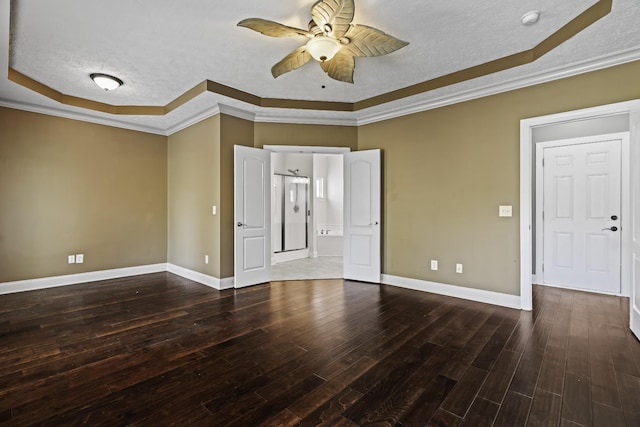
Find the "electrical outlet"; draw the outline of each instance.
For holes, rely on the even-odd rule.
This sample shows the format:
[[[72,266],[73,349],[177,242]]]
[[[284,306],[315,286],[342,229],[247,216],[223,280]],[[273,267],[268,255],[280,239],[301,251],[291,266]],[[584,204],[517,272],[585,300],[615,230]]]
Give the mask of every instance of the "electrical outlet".
[[[499,208],[499,217],[512,217],[512,206],[510,205],[500,205]]]
[[[76,260],[75,255],[69,255],[68,258],[68,264],[75,264],[76,262]]]
[[[84,254],[76,254],[75,259],[77,264],[82,264],[84,261]]]
[[[438,261],[436,260],[431,260],[431,270],[438,270]]]
[[[205,264],[208,264],[209,263],[209,259],[208,255],[205,255]]]
[[[456,266],[456,273],[460,273],[459,274],[463,273],[463,264],[461,263],[457,263]]]

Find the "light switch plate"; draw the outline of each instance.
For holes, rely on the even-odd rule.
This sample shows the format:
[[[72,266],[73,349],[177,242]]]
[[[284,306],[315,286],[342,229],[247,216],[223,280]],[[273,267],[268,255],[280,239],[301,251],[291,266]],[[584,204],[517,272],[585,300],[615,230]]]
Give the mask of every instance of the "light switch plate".
[[[217,208],[216,206],[212,206],[212,214],[215,215],[217,214]]]
[[[75,259],[77,264],[82,264],[84,261],[84,254],[76,254]]]
[[[499,208],[499,216],[502,217],[512,217],[512,206],[510,205],[500,205]]]
[[[438,261],[436,260],[431,260],[431,270],[435,270],[434,271],[438,270]]]
[[[75,255],[69,255],[68,258],[68,264],[75,264],[76,260],[75,259]]]

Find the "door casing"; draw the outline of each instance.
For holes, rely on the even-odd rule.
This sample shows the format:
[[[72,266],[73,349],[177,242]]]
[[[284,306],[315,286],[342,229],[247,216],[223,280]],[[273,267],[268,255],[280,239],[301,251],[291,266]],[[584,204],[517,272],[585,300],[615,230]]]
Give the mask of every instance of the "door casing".
[[[533,240],[532,225],[534,218],[532,207],[535,195],[532,190],[532,183],[535,178],[533,174],[533,141],[532,132],[535,127],[576,121],[621,114],[626,114],[640,110],[640,100],[629,101],[596,107],[520,120],[520,290],[521,308],[525,310],[533,310],[532,286],[534,278],[532,274],[532,244]],[[631,265],[631,249],[622,247],[622,271],[621,276],[623,289],[630,289]],[[623,160],[622,168],[627,164],[628,175],[632,173],[629,157]],[[628,199],[627,202],[630,206],[634,201],[631,194],[622,194],[622,200]],[[628,241],[631,237],[631,227],[627,227],[622,233]],[[637,144],[633,138],[630,144]]]

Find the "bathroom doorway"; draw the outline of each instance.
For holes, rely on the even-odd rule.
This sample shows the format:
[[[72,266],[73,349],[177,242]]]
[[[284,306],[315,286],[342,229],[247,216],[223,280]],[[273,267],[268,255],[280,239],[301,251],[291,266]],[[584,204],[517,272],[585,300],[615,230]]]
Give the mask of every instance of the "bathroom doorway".
[[[272,252],[272,280],[297,280],[343,278],[343,155],[339,153],[297,152],[272,152],[271,157],[272,190],[271,195],[272,226],[271,230]]]

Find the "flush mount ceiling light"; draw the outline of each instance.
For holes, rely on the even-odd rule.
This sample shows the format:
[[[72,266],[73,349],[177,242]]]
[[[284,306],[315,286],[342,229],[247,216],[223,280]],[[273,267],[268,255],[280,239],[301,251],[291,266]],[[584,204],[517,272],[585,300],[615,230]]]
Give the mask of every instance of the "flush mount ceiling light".
[[[527,25],[531,25],[535,24],[539,20],[541,12],[537,10],[533,10],[524,14],[521,18],[521,20],[522,24]]]
[[[306,44],[306,48],[310,55],[316,60],[320,62],[330,61],[341,48],[341,44],[335,39],[325,36],[319,36],[312,39]]]
[[[320,62],[322,68],[332,79],[352,83],[355,66],[355,57],[370,57],[386,55],[409,44],[370,26],[352,24],[355,11],[354,0],[319,0],[312,6],[311,13],[312,18],[307,30],[287,26],[274,22],[258,18],[248,18],[236,24],[272,37],[306,37],[308,42],[294,51],[272,67],[271,71],[274,78],[303,66],[313,58]]]
[[[108,75],[100,73],[91,73],[90,77],[99,87],[106,91],[110,91],[116,89],[122,85],[123,85],[123,81],[113,76]]]

